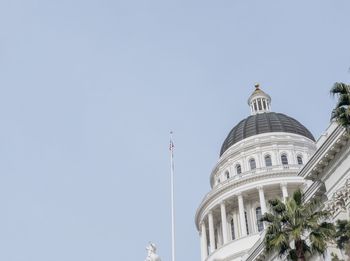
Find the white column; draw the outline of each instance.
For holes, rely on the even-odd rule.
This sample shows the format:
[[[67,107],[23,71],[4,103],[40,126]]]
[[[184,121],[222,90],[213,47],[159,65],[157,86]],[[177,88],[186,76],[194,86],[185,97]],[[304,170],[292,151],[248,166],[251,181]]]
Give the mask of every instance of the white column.
[[[256,233],[260,232],[258,230],[257,218],[256,213],[256,208],[252,203],[251,213],[252,219],[251,217],[253,229],[252,233]]]
[[[224,201],[220,203],[221,213],[222,228],[223,240],[223,244],[225,244],[229,241],[228,240],[227,223],[226,212],[225,202]]]
[[[207,239],[206,232],[206,228],[205,223],[203,220],[201,223],[201,251],[202,261],[203,261],[207,258],[208,254]]]
[[[235,211],[233,214],[234,225],[235,239],[238,239],[239,237],[240,230],[239,229],[240,225],[239,227],[239,221],[237,212]]]
[[[223,245],[223,241],[222,228],[221,224],[218,226],[217,226],[215,231],[216,233],[215,237],[216,241],[216,248],[218,248],[222,246]]]
[[[213,216],[212,212],[209,212],[208,216],[209,226],[209,235],[210,247],[210,251],[211,253],[215,251],[215,238],[214,227]]]
[[[281,183],[282,194],[283,198],[283,202],[286,202],[286,200],[288,196],[287,183]]]
[[[263,216],[266,212],[266,203],[264,193],[263,187],[261,186],[258,187],[259,194],[260,204],[262,214]]]
[[[245,203],[245,207],[247,215],[248,227],[249,234],[251,234],[255,232],[256,228],[255,228],[256,226],[253,214],[253,207],[251,203],[249,202],[247,203]]]
[[[289,164],[296,164],[297,165],[298,164],[297,160],[297,156],[295,152],[295,148],[293,145],[292,154],[292,159],[289,159],[290,163],[289,161]]]
[[[242,194],[239,194],[238,197],[239,215],[240,219],[241,233],[241,237],[243,237],[247,236],[247,231],[245,219],[245,214],[243,198]]]
[[[258,155],[257,153],[258,165],[257,163],[257,168],[261,168],[265,166],[264,162],[263,161],[261,153],[259,153]],[[261,148],[259,147],[257,147],[258,151],[261,152]]]

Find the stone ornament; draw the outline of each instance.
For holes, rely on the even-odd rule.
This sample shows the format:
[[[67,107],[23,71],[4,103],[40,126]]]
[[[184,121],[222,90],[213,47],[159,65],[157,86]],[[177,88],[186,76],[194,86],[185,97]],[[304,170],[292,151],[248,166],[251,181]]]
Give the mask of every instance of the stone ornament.
[[[147,252],[147,256],[145,260],[146,261],[161,261],[161,259],[156,253],[156,249],[157,251],[156,245],[153,243],[149,243],[148,247],[146,248]]]
[[[327,201],[326,205],[325,210],[330,212],[333,216],[340,211],[346,210],[347,205],[350,203],[350,178],[346,180],[345,185],[344,185],[338,190],[334,193],[330,200]]]

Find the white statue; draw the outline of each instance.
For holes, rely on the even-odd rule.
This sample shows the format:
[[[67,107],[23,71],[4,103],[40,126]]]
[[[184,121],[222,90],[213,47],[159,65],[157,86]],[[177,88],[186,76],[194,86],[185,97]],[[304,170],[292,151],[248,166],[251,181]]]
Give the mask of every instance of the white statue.
[[[145,261],[161,261],[160,257],[156,254],[156,245],[152,243],[149,243],[149,245],[146,249],[148,254],[147,253],[147,257]]]

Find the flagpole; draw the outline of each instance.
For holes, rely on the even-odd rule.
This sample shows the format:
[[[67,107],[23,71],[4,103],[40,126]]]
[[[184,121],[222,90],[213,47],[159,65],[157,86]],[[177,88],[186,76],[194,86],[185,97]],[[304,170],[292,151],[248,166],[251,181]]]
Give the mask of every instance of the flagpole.
[[[172,261],[175,261],[175,218],[174,199],[174,157],[173,153],[174,147],[172,134],[174,133],[171,130],[170,135],[170,153],[171,173],[171,212],[172,238]]]

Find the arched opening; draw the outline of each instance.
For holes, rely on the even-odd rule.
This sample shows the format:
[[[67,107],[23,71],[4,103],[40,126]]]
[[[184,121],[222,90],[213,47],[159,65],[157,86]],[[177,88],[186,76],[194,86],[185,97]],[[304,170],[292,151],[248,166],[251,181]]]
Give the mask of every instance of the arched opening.
[[[262,106],[261,99],[258,99],[258,106],[260,112],[262,110]]]
[[[288,159],[286,154],[282,154],[281,157],[282,166],[283,165],[288,165]]]
[[[232,240],[235,240],[235,235],[234,226],[234,222],[233,217],[230,222],[231,228],[231,236]]]
[[[297,157],[297,161],[298,165],[303,165],[303,160],[301,155],[298,155]]]
[[[263,222],[261,221],[262,215],[261,207],[257,207],[256,210],[256,216],[257,222],[258,232],[261,232],[264,228]]]
[[[242,165],[238,164],[236,166],[236,172],[237,174],[241,174],[242,172],[241,166]]]
[[[264,160],[265,158],[265,166],[268,167],[272,166],[272,162],[271,157],[270,155],[265,155]]]
[[[246,227],[247,235],[249,235],[249,231],[248,222],[247,212],[245,210],[245,221]]]
[[[256,169],[256,165],[255,158],[254,160],[253,158],[249,160],[250,169],[252,170]]]
[[[230,177],[230,175],[228,171],[225,172],[226,179],[229,179]]]

